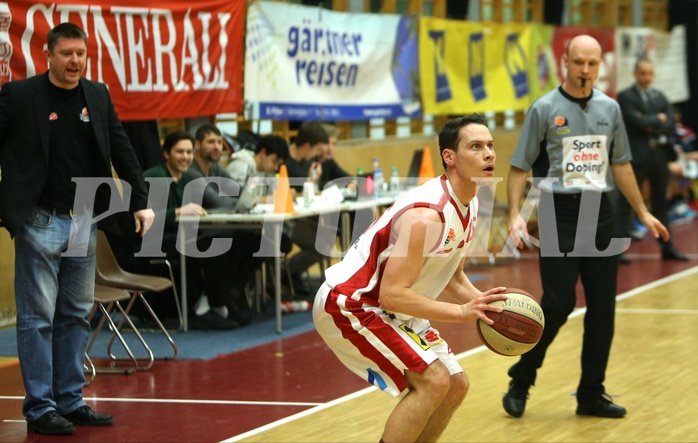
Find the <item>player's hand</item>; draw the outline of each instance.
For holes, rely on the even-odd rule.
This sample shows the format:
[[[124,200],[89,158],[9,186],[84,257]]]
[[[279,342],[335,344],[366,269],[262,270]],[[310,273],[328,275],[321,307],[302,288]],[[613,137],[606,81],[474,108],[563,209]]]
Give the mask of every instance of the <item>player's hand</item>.
[[[498,300],[504,300],[507,298],[504,294],[506,287],[495,287],[484,292],[474,298],[468,303],[461,305],[465,321],[474,321],[479,319],[484,321],[488,324],[493,324],[493,321],[486,316],[486,311],[503,312],[503,307],[491,305],[489,304]]]
[[[315,183],[317,183],[319,180],[322,174],[322,166],[321,162],[317,161],[316,161],[314,162],[313,162],[309,170],[309,180]]]
[[[142,238],[151,227],[153,223],[155,215],[152,209],[148,208],[134,212],[135,228],[135,232],[140,234]]]

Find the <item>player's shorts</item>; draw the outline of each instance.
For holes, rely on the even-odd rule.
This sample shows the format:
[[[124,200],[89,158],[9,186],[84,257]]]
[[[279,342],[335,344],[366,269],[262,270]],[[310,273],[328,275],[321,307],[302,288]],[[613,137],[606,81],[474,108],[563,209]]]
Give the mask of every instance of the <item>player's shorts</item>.
[[[359,303],[331,289],[329,285],[324,284],[317,293],[313,310],[313,316],[316,329],[341,362],[354,373],[392,396],[398,396],[407,389],[405,371],[423,372],[432,363],[438,359],[445,365],[451,375],[463,372],[449,346],[439,335],[438,331],[430,326],[420,331],[415,332],[392,314],[379,307]]]

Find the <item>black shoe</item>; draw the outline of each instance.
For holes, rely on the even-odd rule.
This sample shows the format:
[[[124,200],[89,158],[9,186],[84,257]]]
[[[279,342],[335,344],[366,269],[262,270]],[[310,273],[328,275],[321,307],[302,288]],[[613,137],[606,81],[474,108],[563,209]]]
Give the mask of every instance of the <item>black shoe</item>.
[[[632,261],[628,256],[624,254],[620,254],[619,256],[618,254],[618,263],[621,264],[628,264],[632,263]]]
[[[201,315],[194,315],[190,320],[190,326],[192,329],[205,330],[230,330],[238,328],[239,324],[236,320],[229,318],[224,318],[217,314],[212,309]]]
[[[84,426],[107,426],[112,425],[114,421],[113,416],[99,413],[93,410],[88,405],[83,405],[70,413],[62,416],[64,418],[75,425]]]
[[[75,428],[73,424],[60,415],[52,409],[35,420],[27,422],[27,431],[47,435],[70,435],[75,433]]]
[[[245,326],[249,324],[252,320],[254,316],[253,310],[249,308],[240,308],[231,314],[235,319],[239,326]]]
[[[503,405],[504,409],[509,415],[517,418],[523,415],[528,397],[529,385],[515,382],[513,379],[509,384],[509,389],[503,398]]]
[[[669,261],[689,261],[688,257],[682,254],[672,246],[673,247],[667,247],[662,250],[662,260]]]
[[[624,407],[614,404],[606,394],[604,394],[595,401],[588,404],[580,404],[579,403],[575,414],[601,417],[606,418],[621,418],[625,416],[627,411]]]

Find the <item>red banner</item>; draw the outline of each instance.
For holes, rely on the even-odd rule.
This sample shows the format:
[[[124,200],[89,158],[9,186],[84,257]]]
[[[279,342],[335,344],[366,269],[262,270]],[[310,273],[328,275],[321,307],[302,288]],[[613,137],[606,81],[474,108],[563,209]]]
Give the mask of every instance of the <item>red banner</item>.
[[[22,0],[0,1],[0,86],[7,81],[26,78],[46,71],[48,67],[45,51],[47,32],[58,23],[70,21],[88,33],[86,78],[107,84],[119,116],[123,121],[194,117],[242,111],[242,86],[245,0],[149,1],[124,0],[116,2],[106,0],[41,2]]]
[[[584,34],[592,36],[600,43],[602,50],[602,60],[598,77],[594,85],[594,87],[602,91],[611,97],[615,97],[616,91],[616,77],[615,75],[616,63],[614,52],[615,48],[615,33],[614,29],[610,29],[589,27],[556,27],[554,31],[553,40],[553,51],[554,57],[558,64],[558,75],[561,84],[564,80],[567,72],[564,63],[563,56],[565,52],[567,44],[572,38],[578,35]]]

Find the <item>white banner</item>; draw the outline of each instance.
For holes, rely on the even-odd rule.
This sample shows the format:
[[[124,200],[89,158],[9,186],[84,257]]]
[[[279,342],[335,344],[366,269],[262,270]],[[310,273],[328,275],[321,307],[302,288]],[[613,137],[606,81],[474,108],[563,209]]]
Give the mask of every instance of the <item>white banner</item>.
[[[340,13],[320,8],[274,2],[260,2],[251,3],[248,9],[247,23],[244,95],[246,101],[260,103],[260,118],[304,120],[366,120],[372,118],[416,117],[420,115],[417,49],[417,22],[410,17],[390,14]]]
[[[654,30],[650,28],[618,28],[616,32],[617,76],[617,87],[619,91],[632,85],[635,81],[633,74],[634,66],[639,57],[646,56],[654,63],[655,71],[655,76],[652,86],[665,94],[670,103],[679,103],[690,99],[690,92],[688,84],[685,45],[685,26],[675,26],[670,33]]]

